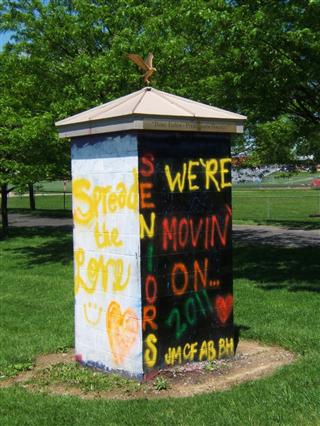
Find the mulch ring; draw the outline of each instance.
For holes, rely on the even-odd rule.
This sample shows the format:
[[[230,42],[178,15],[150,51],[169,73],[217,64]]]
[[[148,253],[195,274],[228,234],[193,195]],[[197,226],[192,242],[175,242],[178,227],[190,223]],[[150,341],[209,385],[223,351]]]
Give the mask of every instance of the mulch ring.
[[[243,340],[239,342],[235,357],[208,362],[208,361],[182,365],[160,370],[154,379],[140,384],[133,380],[122,383],[118,376],[114,375],[117,383],[110,389],[103,389],[97,390],[94,385],[90,388],[64,381],[39,383],[37,379],[43,372],[49,368],[60,365],[75,365],[73,350],[66,353],[58,353],[39,356],[32,370],[23,372],[13,377],[0,381],[0,387],[21,386],[28,391],[56,395],[75,396],[84,399],[110,399],[115,400],[165,398],[170,397],[186,397],[194,395],[225,390],[244,382],[255,380],[272,374],[279,367],[292,363],[296,358],[294,354],[279,347],[265,345],[255,341],[247,341]],[[97,375],[106,374],[91,370],[93,376],[98,377]],[[91,377],[93,384],[95,379]]]

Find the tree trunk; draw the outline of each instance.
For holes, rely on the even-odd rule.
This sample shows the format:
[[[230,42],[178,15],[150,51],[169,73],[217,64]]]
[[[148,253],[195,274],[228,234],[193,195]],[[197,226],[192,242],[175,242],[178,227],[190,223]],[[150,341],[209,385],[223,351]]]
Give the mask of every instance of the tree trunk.
[[[1,187],[1,207],[2,227],[2,231],[5,236],[8,234],[8,193],[7,184],[2,184]]]
[[[34,188],[33,184],[28,184],[29,192],[30,209],[34,211],[36,208],[35,203],[35,199]]]

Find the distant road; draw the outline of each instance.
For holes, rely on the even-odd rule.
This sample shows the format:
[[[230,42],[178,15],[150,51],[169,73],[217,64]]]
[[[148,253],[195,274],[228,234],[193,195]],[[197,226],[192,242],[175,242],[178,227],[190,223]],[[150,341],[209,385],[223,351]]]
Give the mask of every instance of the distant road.
[[[18,227],[68,227],[72,228],[72,218],[61,218],[46,216],[48,217],[43,216],[39,217],[28,214],[10,213],[9,216],[9,226]]]

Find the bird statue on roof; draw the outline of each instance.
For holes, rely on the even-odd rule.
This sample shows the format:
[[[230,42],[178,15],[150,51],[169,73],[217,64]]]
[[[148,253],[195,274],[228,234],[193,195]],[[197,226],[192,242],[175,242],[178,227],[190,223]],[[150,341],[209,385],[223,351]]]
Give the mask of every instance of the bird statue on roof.
[[[153,75],[156,71],[156,68],[153,67],[153,61],[154,55],[150,52],[145,60],[139,55],[137,54],[127,54],[128,59],[129,59],[137,65],[144,72],[143,76],[144,82],[148,85],[150,84],[150,80]]]

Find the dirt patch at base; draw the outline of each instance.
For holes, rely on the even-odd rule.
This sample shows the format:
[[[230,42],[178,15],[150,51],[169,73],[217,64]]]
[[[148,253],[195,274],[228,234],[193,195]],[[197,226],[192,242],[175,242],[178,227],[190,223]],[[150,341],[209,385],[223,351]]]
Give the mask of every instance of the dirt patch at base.
[[[296,356],[280,347],[264,345],[258,342],[241,340],[238,346],[236,356],[232,358],[218,360],[210,362],[199,362],[160,370],[155,380],[139,384],[133,381],[119,382],[117,380],[112,390],[95,390],[93,385],[84,389],[82,385],[60,381],[53,383],[49,381],[40,382],[36,380],[45,371],[56,366],[69,366],[75,365],[74,352],[50,354],[38,357],[33,369],[0,382],[0,387],[20,386],[32,392],[38,392],[55,395],[64,395],[75,396],[85,399],[117,399],[122,400],[143,398],[143,399],[192,396],[198,394],[226,390],[238,384],[270,375],[278,368],[294,361]],[[90,370],[92,384],[101,374],[107,374]],[[159,390],[160,385],[163,389]]]

